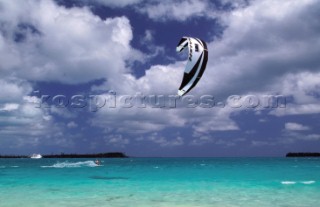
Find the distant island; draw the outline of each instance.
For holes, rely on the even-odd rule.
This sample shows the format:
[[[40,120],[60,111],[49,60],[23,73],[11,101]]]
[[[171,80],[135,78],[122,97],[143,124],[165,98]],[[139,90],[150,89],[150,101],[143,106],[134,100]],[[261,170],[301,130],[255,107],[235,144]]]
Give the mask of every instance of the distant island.
[[[106,153],[88,154],[66,154],[62,153],[60,154],[42,155],[42,158],[128,158],[128,156],[121,152],[110,152]],[[22,155],[0,155],[0,158],[30,158],[30,156]]]
[[[306,152],[299,152],[295,153],[291,152],[289,153],[288,154],[287,152],[286,157],[320,157],[320,153],[316,153],[314,152],[312,153],[308,152],[310,153]]]

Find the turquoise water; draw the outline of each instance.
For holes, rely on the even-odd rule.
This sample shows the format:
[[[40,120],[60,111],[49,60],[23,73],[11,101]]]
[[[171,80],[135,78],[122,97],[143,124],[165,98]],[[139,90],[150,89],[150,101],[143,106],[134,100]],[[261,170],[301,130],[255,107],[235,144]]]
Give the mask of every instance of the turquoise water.
[[[126,159],[102,159],[102,166],[96,166],[92,159],[0,159],[0,207],[14,207],[21,206],[25,207],[78,206],[117,207],[124,206],[151,207],[155,206],[168,207],[174,206],[193,207],[201,206],[222,207],[263,207],[268,206],[277,207],[315,207],[320,206],[320,159],[314,158],[231,158],[130,158]]]

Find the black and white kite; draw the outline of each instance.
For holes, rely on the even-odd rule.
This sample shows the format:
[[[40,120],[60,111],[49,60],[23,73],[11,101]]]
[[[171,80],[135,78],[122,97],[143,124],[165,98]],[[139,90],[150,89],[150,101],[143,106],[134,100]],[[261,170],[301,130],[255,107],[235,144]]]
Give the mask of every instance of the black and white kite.
[[[202,76],[207,64],[208,57],[208,53],[207,46],[205,42],[197,38],[187,37],[182,37],[176,49],[178,51],[176,52],[181,52],[184,48],[188,47],[189,51],[188,61],[185,69],[183,79],[178,91],[178,96],[182,96],[189,92],[198,82]]]

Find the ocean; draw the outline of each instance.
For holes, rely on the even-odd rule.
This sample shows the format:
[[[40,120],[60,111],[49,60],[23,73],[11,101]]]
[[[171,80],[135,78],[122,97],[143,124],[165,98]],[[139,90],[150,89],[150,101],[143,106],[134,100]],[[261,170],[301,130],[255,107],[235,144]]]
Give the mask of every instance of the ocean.
[[[97,166],[92,159],[0,159],[0,207],[51,207],[55,206],[78,207],[174,207],[261,207],[320,207],[320,158],[314,158],[128,158],[126,159],[101,159],[103,166]]]

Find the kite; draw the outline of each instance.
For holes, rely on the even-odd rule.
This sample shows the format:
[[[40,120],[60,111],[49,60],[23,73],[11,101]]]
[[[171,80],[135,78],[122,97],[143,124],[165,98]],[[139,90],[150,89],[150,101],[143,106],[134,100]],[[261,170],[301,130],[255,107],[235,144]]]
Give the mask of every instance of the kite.
[[[178,93],[179,96],[182,96],[188,93],[198,82],[202,76],[204,71],[205,71],[208,59],[208,51],[207,46],[205,42],[197,38],[187,37],[182,37],[177,47],[176,46],[176,51],[179,52],[183,51],[187,46],[189,50],[189,54],[183,77],[182,82],[179,88]]]

